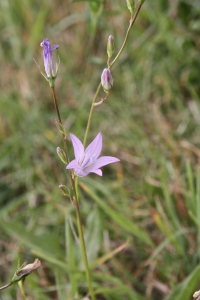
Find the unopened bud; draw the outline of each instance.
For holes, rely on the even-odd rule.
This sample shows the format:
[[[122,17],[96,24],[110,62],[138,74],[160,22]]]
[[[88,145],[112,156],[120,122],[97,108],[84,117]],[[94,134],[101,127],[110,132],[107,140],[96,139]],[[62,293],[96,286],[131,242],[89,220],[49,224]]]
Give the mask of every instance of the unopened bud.
[[[59,187],[62,191],[65,196],[69,196],[70,198],[70,192],[68,188],[66,186],[61,184],[60,186],[59,184]]]
[[[36,269],[40,267],[41,263],[39,259],[35,259],[35,261],[34,262],[23,267],[23,266],[18,269],[14,275],[11,281],[13,283],[21,280],[30,274]]]
[[[111,88],[113,85],[113,79],[109,68],[105,68],[102,73],[101,78],[101,83],[103,88],[105,92],[108,92]]]
[[[138,0],[139,4],[143,5],[142,4],[146,1],[144,0]]]
[[[193,295],[194,299],[195,298],[199,297],[200,295],[200,290],[198,291],[196,291]],[[197,300],[198,299],[196,299],[196,300]]]
[[[129,9],[132,14],[135,10],[135,1],[133,0],[126,0],[128,9]],[[143,1],[145,0],[141,0],[139,1]]]
[[[114,38],[111,34],[108,38],[107,45],[107,50],[108,58],[111,58],[114,53],[115,50],[114,45]]]
[[[64,129],[63,125],[56,120],[55,119],[55,124],[58,129],[61,133],[65,135],[66,134]]]
[[[63,163],[67,164],[67,160],[65,152],[59,147],[57,147],[57,153],[60,158],[61,159]]]

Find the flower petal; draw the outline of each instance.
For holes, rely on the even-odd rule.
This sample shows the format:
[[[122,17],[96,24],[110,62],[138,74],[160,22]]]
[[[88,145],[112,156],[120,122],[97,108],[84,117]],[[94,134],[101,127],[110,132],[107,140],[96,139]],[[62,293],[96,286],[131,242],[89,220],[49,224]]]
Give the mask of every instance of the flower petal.
[[[70,134],[70,136],[73,146],[74,150],[74,154],[76,159],[80,164],[82,160],[83,160],[84,156],[84,147],[80,140],[74,135],[72,134]]]
[[[88,175],[89,173],[83,171],[79,168],[80,169],[75,169],[74,171],[76,175],[80,177],[84,177]]]
[[[101,83],[104,89],[104,90],[109,91],[113,85],[113,79],[109,68],[105,68],[102,73],[101,78]]]
[[[85,152],[85,156],[90,157],[92,157],[92,159],[97,159],[99,156],[101,152],[102,148],[102,136],[101,131],[90,144],[86,149]]]
[[[96,175],[102,176],[102,171],[99,169],[96,170],[91,172],[96,174],[98,174]]]
[[[88,174],[88,172],[86,172],[82,171],[82,168],[81,167],[76,160],[71,161],[67,166],[66,169],[74,169],[74,171],[76,175],[81,177],[89,175]]]
[[[99,169],[99,168],[108,164],[120,161],[119,159],[114,157],[108,156],[105,156],[98,158],[93,164],[85,168],[84,167],[84,172],[93,172]]]
[[[59,47],[59,45],[54,44],[51,48],[52,51],[58,49]]]
[[[72,161],[66,166],[66,169],[72,169],[79,168],[80,167],[76,160],[76,159]]]

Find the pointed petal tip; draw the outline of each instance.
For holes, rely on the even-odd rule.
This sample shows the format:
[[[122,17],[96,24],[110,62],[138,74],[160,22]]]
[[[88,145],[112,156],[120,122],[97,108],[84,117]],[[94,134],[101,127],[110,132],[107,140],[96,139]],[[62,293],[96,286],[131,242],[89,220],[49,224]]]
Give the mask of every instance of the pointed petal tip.
[[[88,146],[85,151],[85,155],[90,156],[88,157],[93,157],[93,159],[97,159],[99,156],[101,152],[102,148],[102,136],[101,132],[99,132],[94,139]]]
[[[52,51],[58,49],[59,47],[59,45],[55,44],[51,47],[51,49]]]
[[[98,175],[98,176],[102,176],[102,170],[100,169],[98,169],[91,172],[94,173]]]

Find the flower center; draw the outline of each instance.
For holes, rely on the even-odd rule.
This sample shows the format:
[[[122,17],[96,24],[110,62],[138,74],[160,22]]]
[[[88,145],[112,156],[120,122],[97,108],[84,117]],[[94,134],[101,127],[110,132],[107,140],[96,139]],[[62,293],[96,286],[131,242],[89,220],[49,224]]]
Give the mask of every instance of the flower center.
[[[88,157],[86,154],[81,162],[79,162],[80,167],[81,165],[82,170],[86,167],[90,166],[93,162],[94,164],[95,158],[94,156]]]

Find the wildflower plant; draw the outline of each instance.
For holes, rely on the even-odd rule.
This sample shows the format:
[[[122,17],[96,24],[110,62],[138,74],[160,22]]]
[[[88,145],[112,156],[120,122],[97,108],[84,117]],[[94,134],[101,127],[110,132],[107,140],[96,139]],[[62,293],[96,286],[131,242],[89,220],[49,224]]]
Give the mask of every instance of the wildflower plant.
[[[126,44],[131,29],[136,19],[144,1],[138,1],[136,6],[134,1],[127,1],[127,6],[131,13],[130,20],[123,44],[113,60],[111,60],[115,51],[114,41],[114,37],[110,35],[107,42],[107,65],[102,72],[101,76],[101,80],[95,94],[91,104],[91,108],[89,114],[83,142],[80,141],[74,134],[70,133],[70,137],[72,144],[69,144],[67,139],[68,135],[65,131],[62,121],[57,100],[55,88],[55,82],[58,72],[58,64],[54,69],[54,62],[52,52],[57,49],[58,49],[59,45],[50,46],[50,41],[46,38],[40,43],[43,48],[43,56],[45,73],[41,73],[49,83],[51,88],[58,120],[56,120],[56,126],[62,135],[63,141],[63,149],[57,146],[57,153],[61,160],[65,165],[66,170],[69,171],[70,181],[66,185],[60,184],[59,187],[62,191],[71,201],[75,208],[77,216],[77,225],[79,236],[80,245],[88,286],[89,294],[92,300],[96,300],[96,296],[91,278],[90,270],[88,262],[86,245],[85,243],[82,223],[80,206],[78,197],[79,177],[83,177],[87,176],[91,173],[94,173],[99,176],[102,176],[102,172],[101,168],[106,165],[120,161],[118,158],[111,156],[103,156],[99,157],[103,147],[102,138],[102,132],[98,133],[92,142],[86,147],[88,136],[95,107],[102,104],[107,100],[113,85],[113,78],[111,72],[112,67],[119,58]],[[99,101],[96,100],[102,87],[106,95],[105,97]],[[74,155],[74,158],[69,159],[68,150],[73,145]]]
[[[101,74],[101,79],[94,96],[92,100],[83,142],[78,139],[75,134],[70,133],[70,137],[72,144],[67,141],[68,133],[66,132],[62,121],[55,90],[55,82],[58,75],[59,65],[60,62],[54,63],[53,52],[59,48],[58,44],[51,45],[50,40],[46,37],[40,44],[43,48],[43,53],[44,71],[40,72],[49,83],[53,97],[55,109],[57,114],[57,119],[55,124],[62,136],[63,144],[63,150],[61,147],[57,147],[57,153],[61,160],[65,166],[66,172],[68,171],[70,180],[67,180],[66,185],[60,183],[59,188],[62,190],[63,194],[69,198],[76,211],[79,240],[80,247],[84,264],[85,272],[88,285],[88,294],[92,300],[96,300],[96,293],[92,282],[90,269],[88,261],[87,252],[84,236],[81,214],[79,194],[79,178],[87,176],[91,173],[95,173],[95,175],[102,176],[102,172],[101,168],[109,164],[119,162],[118,158],[111,156],[100,156],[103,146],[102,132],[99,132],[91,143],[86,148],[88,136],[95,107],[104,104],[110,94],[114,82],[111,70],[113,66],[119,58],[126,44],[131,29],[136,20],[144,0],[138,0],[136,6],[134,1],[127,1],[127,6],[131,13],[129,25],[122,45],[112,62],[111,60],[115,52],[114,37],[110,34],[107,41],[107,65],[103,70]],[[10,283],[0,288],[2,290],[19,281],[20,288],[24,299],[26,299],[23,286],[24,280],[31,272],[40,267],[40,262],[37,258],[34,263],[20,267],[16,272]],[[96,100],[102,87],[106,95],[104,98],[99,101]],[[74,158],[69,159],[68,151],[68,147],[73,147],[74,153]]]

